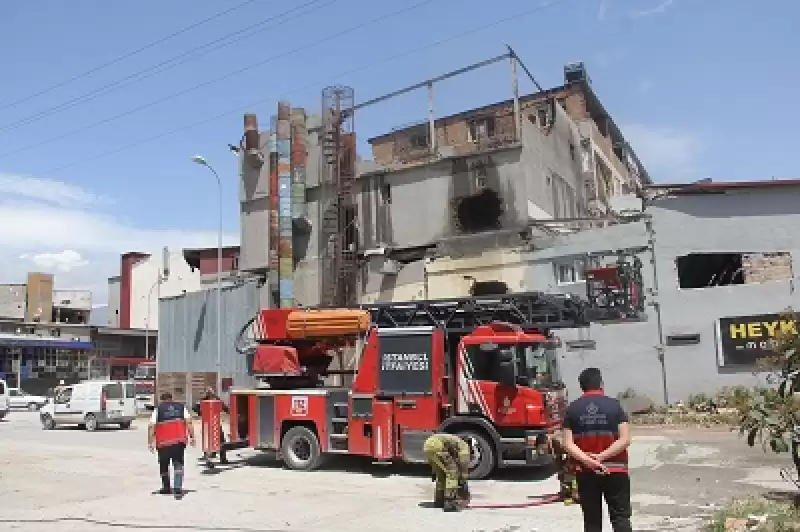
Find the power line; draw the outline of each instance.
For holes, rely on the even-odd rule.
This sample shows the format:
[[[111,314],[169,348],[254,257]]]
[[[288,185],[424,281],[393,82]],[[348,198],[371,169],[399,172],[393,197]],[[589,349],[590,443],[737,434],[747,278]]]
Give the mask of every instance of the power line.
[[[258,0],[246,0],[236,5],[217,13],[140,47],[119,57],[64,80],[30,95],[0,106],[0,110],[4,110],[51,92],[54,90],[67,85],[77,80],[84,78],[101,70],[125,60],[192,30],[197,28],[234,11],[238,10],[248,5],[256,2]]]
[[[410,6],[391,13],[382,15],[329,36],[280,54],[272,56],[260,61],[169,95],[149,102],[134,108],[49,139],[1,154],[0,158],[5,157],[39,147],[43,144],[51,143],[120,119],[159,104],[176,98],[243,73],[277,60],[317,46],[339,38],[350,33],[415,9],[438,0],[424,0]]]
[[[567,3],[572,0],[551,0],[553,1],[496,20],[490,23],[477,26],[470,29],[416,48],[390,56],[380,60],[312,82],[279,95],[274,95],[234,109],[230,109],[218,114],[126,145],[119,148],[101,153],[44,171],[42,175],[48,175],[132,149],[151,142],[225,118],[232,114],[244,112],[265,103],[274,102],[278,98],[318,86],[333,79],[340,78],[431,49],[450,42],[508,22],[522,18],[555,6]]]
[[[253,33],[229,40],[233,36],[244,33],[294,12],[310,6],[318,5],[318,9],[332,4],[339,0],[331,0],[321,5],[322,0],[313,0],[304,4],[263,20],[192,49],[166,60],[112,82],[62,103],[11,123],[0,127],[0,131],[5,131],[30,124],[57,113],[73,108],[102,96],[144,80],[190,61],[211,52],[231,45],[255,34],[273,27],[278,24],[271,24]],[[302,11],[294,16],[278,21],[278,23],[285,23],[309,13],[310,11]],[[200,50],[205,50],[198,54]]]

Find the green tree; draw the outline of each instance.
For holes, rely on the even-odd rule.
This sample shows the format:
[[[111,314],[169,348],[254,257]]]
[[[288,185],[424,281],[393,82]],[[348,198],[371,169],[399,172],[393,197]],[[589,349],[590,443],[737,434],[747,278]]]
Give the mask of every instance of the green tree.
[[[789,451],[792,432],[796,426],[800,426],[800,392],[800,376],[800,337],[796,330],[783,333],[776,338],[775,355],[759,362],[759,369],[770,373],[769,382],[778,386],[774,388],[755,390],[747,401],[741,402],[738,406],[740,417],[740,434],[746,437],[748,445],[752,447],[759,441],[766,451],[767,447],[777,453]],[[792,311],[781,316],[785,319],[796,321],[796,316]]]

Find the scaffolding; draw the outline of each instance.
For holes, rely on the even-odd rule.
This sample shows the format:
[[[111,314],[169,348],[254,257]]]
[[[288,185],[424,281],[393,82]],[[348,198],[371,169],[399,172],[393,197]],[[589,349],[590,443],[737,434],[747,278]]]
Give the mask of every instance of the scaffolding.
[[[329,86],[322,91],[322,169],[320,213],[321,219],[320,267],[321,287],[320,303],[324,306],[351,306],[357,304],[357,257],[356,210],[353,193],[356,176],[356,145],[354,119],[355,96],[353,88],[342,86]]]

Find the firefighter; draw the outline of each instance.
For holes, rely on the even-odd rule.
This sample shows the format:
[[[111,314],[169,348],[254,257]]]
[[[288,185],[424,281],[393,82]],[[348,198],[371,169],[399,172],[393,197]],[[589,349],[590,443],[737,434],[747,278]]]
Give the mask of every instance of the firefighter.
[[[576,472],[575,462],[570,458],[568,453],[560,446],[554,446],[555,459],[558,471],[557,475],[560,485],[560,489],[559,493],[564,504],[571,505],[580,501],[577,489]]]
[[[470,449],[468,444],[462,439],[457,436],[446,433],[435,433],[425,441],[423,449],[432,468],[433,478],[436,482],[434,500],[434,507],[450,512],[459,511],[468,505],[471,497],[468,486],[468,468],[470,457]]]
[[[585,532],[602,532],[603,500],[605,500],[613,532],[632,532],[630,480],[628,473],[628,449],[630,441],[628,417],[618,400],[604,395],[602,375],[598,368],[587,368],[579,375],[579,384],[584,394],[569,405],[563,423],[565,449],[575,462],[577,470],[577,484],[582,512]]]
[[[148,429],[148,445],[151,452],[157,451],[162,487],[159,493],[164,494],[174,493],[176,498],[181,497],[184,471],[184,457],[187,441],[190,445],[195,446],[195,438],[193,425],[190,413],[184,405],[174,401],[171,392],[166,392],[161,394],[159,403],[151,417]],[[173,467],[174,482],[170,485],[170,462]]]
[[[197,415],[201,415],[200,405],[200,401],[211,400],[221,400],[216,394],[212,387],[207,387],[204,396],[195,405],[194,410]],[[226,456],[226,452],[224,449],[225,438],[220,419],[219,429],[220,449],[219,457],[220,455],[220,464],[224,465],[229,463]],[[205,457],[209,465],[211,465],[209,458],[217,453],[212,453],[210,457],[206,452]],[[229,409],[222,403],[223,412],[229,413]]]

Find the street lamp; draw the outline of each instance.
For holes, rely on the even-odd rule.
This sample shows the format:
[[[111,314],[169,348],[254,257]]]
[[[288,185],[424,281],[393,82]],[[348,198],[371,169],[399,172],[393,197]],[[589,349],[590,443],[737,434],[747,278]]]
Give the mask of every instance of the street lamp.
[[[151,297],[154,289],[159,288],[163,278],[162,273],[159,269],[157,276],[158,275],[157,281],[152,285],[148,292],[147,299],[147,311],[145,323],[145,354],[146,360],[150,360],[149,338],[151,311]]]
[[[222,342],[222,322],[221,318],[222,310],[221,298],[222,286],[222,228],[223,214],[222,185],[221,180],[218,174],[205,158],[199,155],[196,155],[191,158],[192,162],[203,166],[209,169],[216,179],[218,186],[219,214],[218,240],[217,251],[217,359],[216,363],[217,369],[217,378],[216,382],[218,395],[222,395],[221,376]]]

